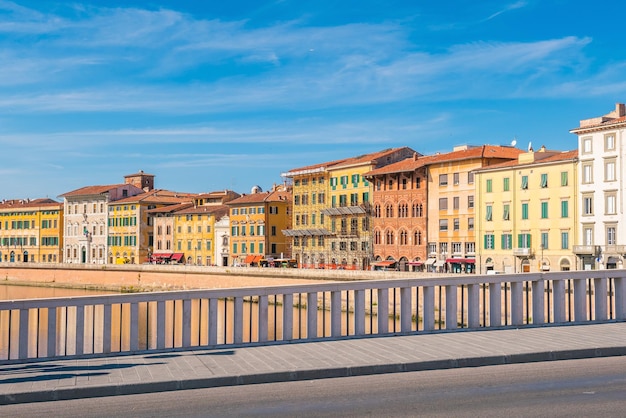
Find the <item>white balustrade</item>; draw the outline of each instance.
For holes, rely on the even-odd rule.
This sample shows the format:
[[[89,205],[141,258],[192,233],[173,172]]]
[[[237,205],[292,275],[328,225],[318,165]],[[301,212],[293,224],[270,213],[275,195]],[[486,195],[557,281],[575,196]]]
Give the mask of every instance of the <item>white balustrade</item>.
[[[395,279],[368,281],[330,282],[321,284],[232,289],[181,291],[26,300],[0,302],[0,361],[87,355],[95,356],[118,352],[158,351],[189,348],[272,343],[276,341],[349,338],[377,335],[421,333],[441,330],[450,332],[460,328],[516,327],[532,325],[618,321],[626,320],[626,270],[604,270],[506,275],[466,275],[435,278]]]

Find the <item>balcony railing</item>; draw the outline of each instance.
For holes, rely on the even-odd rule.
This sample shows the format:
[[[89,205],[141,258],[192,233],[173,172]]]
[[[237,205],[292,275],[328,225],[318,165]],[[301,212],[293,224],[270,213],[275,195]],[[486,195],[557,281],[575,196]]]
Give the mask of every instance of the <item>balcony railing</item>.
[[[600,252],[600,246],[590,245],[574,245],[573,248],[573,254],[588,255],[598,255]]]
[[[530,256],[532,253],[530,248],[514,248],[513,251],[514,256]]]

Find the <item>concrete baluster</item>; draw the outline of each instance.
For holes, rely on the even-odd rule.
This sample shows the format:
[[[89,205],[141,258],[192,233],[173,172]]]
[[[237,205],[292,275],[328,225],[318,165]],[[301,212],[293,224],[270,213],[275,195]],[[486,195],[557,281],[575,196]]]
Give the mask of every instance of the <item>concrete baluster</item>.
[[[566,280],[553,280],[553,302],[554,322],[558,324],[566,322],[566,307],[565,284]]]
[[[293,294],[283,294],[283,333],[282,337],[283,341],[289,341],[293,339],[294,328],[293,319]],[[275,323],[275,327],[277,326]]]
[[[183,307],[182,310],[182,325],[181,323],[182,331],[182,346],[186,348],[191,346],[191,322],[192,301],[186,298],[182,300]]]
[[[511,304],[511,323],[516,326],[523,325],[524,321],[523,312],[523,304],[524,282],[516,281],[511,283],[511,290],[510,294]]]
[[[410,333],[412,330],[412,292],[410,287],[402,287],[400,291],[401,303],[401,333]]]
[[[258,303],[258,342],[266,342],[268,339],[268,295],[260,295]]]
[[[309,292],[307,295],[307,335],[306,339],[318,338],[317,322],[318,323],[317,317],[318,313],[318,296],[317,292]]]
[[[218,345],[218,336],[217,338],[218,331],[218,314],[219,298],[209,298],[208,317],[208,326],[209,330],[208,335],[208,345]]]
[[[502,301],[502,285],[501,281],[496,283],[489,283],[489,326],[493,327],[502,325],[501,311]]]
[[[57,346],[56,342],[57,336],[57,308],[48,308],[47,338],[47,357],[53,357],[57,355]]]
[[[446,301],[445,302],[446,309],[445,314],[445,329],[450,330],[457,329],[458,324],[457,300],[458,290],[457,285],[446,285],[445,288]]]
[[[341,316],[342,312],[341,299],[341,291],[335,290],[331,292],[331,336],[336,338],[341,336]],[[322,314],[325,315],[325,312]]]
[[[243,341],[243,310],[244,300],[243,296],[239,296],[234,298],[234,311],[233,336],[233,340],[234,344],[241,344]]]
[[[157,300],[157,318],[156,333],[157,349],[165,349],[165,342],[166,328],[165,330],[166,323],[165,319],[166,313],[166,302],[163,300]]]
[[[587,320],[587,302],[586,298],[587,290],[587,279],[583,278],[578,279],[574,279],[574,320],[577,322],[582,322]]]
[[[593,282],[594,282],[595,304],[595,321],[604,321],[608,319],[607,298],[608,293],[607,286],[607,278],[595,278]]]
[[[19,309],[19,344],[18,359],[24,359],[28,358],[29,338],[29,309]]]
[[[616,320],[626,320],[626,277],[618,277],[614,279],[615,290],[615,304]]]
[[[365,335],[365,290],[360,289],[355,291],[355,306],[354,310],[355,326],[355,335]]]
[[[389,288],[382,288],[378,290],[378,302],[377,306],[378,312],[378,334],[387,334],[389,331]]]
[[[76,306],[75,335],[75,355],[82,355],[84,352],[84,312],[85,306]]]
[[[426,331],[431,331],[435,329],[435,288],[432,286],[424,286],[423,289],[423,329]]]
[[[541,278],[532,282],[532,322],[536,325],[545,323],[545,281]]]
[[[468,328],[480,328],[480,284],[469,284],[468,287]]]

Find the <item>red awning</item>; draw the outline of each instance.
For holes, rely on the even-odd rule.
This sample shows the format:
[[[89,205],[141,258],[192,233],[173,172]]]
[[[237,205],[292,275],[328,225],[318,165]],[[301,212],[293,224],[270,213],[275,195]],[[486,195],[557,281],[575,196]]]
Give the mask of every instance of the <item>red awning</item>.
[[[245,264],[249,264],[253,262],[255,257],[254,255],[247,255],[244,261]]]
[[[172,253],[171,259],[177,262],[181,262],[181,261],[184,257],[184,253],[174,253],[173,255]]]
[[[446,258],[446,263],[454,263],[458,264],[463,263],[471,264],[475,263],[475,259],[457,258],[448,258],[447,260]]]
[[[388,260],[386,261],[380,261],[373,264],[375,266],[388,267],[395,264],[397,262],[392,260]]]
[[[475,263],[475,259],[471,258],[467,259],[465,259],[465,262],[469,264],[473,264]]]
[[[421,261],[410,261],[408,264],[412,266],[419,266],[423,265],[423,262]]]
[[[263,258],[263,256],[261,255],[257,255],[255,256],[254,257],[254,258],[252,262],[256,263],[260,262]]]
[[[159,254],[153,254],[152,257],[156,259],[167,259],[171,258],[173,254],[171,253],[163,253]]]

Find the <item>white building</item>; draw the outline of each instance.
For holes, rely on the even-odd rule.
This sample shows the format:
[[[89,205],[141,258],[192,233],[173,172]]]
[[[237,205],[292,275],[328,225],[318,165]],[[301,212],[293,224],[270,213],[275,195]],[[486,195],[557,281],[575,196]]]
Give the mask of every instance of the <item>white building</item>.
[[[624,196],[626,173],[626,165],[623,160],[626,149],[626,105],[618,103],[615,110],[603,116],[580,121],[580,126],[570,131],[578,136],[579,162],[579,188],[580,192],[578,200],[579,210],[579,242],[573,248],[578,260],[578,269],[590,269],[623,268],[623,261],[626,254],[626,220]]]
[[[108,217],[108,203],[113,201],[143,193],[142,189],[132,184],[117,184],[115,185],[93,186],[84,187],[61,195],[64,199],[64,244],[63,259],[65,263],[98,264],[105,264],[107,255]]]

